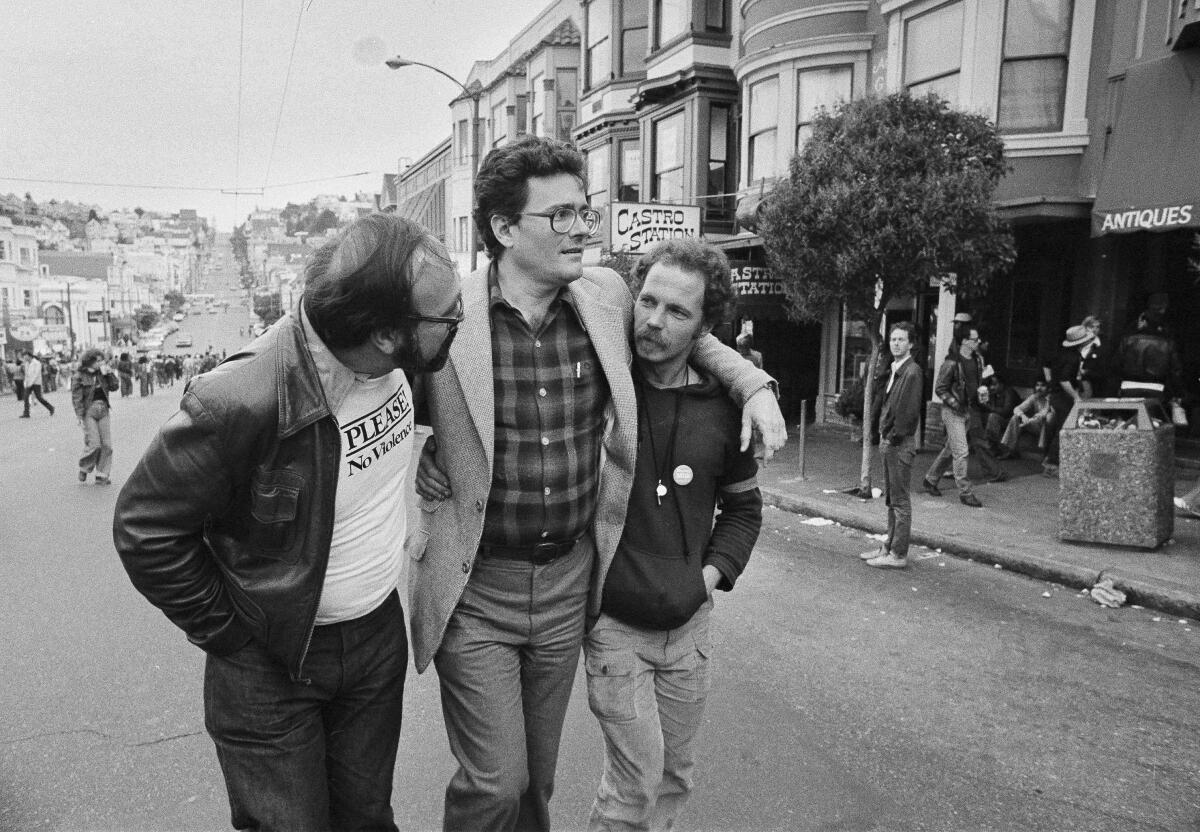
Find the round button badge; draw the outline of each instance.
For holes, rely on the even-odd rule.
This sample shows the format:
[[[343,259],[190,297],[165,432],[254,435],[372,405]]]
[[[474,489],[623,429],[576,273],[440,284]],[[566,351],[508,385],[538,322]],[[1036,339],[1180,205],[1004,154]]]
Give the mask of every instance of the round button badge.
[[[673,472],[673,479],[676,484],[680,486],[686,486],[692,481],[694,475],[692,469],[687,465],[678,465]]]

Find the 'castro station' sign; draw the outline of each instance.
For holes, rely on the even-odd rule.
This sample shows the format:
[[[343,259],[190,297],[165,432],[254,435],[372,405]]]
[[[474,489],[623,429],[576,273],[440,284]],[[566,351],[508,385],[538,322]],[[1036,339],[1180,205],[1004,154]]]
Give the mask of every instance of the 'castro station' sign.
[[[647,204],[613,202],[610,207],[611,227],[611,251],[616,252],[640,253],[651,244],[663,240],[685,237],[698,237],[700,233],[700,208],[696,206],[686,206],[651,203]]]

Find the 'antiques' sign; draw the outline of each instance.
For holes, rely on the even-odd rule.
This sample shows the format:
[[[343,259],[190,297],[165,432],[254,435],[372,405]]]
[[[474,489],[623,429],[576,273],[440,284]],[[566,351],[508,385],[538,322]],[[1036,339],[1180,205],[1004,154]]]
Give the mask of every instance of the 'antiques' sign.
[[[700,208],[696,206],[687,206],[651,203],[647,204],[613,202],[610,207],[611,227],[611,248],[612,252],[640,253],[653,243],[663,240],[685,237],[698,237],[700,233]]]
[[[1181,204],[1176,205],[1114,211],[1093,211],[1093,233],[1099,235],[1110,233],[1123,233],[1141,231],[1164,231],[1200,225],[1200,204]]]

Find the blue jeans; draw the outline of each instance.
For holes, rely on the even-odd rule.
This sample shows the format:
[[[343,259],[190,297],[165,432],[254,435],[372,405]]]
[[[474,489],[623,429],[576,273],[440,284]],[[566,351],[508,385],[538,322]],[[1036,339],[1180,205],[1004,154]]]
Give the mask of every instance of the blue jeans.
[[[952,467],[956,484],[961,497],[972,495],[972,487],[968,475],[969,440],[968,442],[969,416],[956,414],[948,407],[943,406],[941,412],[943,425],[946,432],[946,442],[925,475],[927,481],[936,484],[948,466]]]
[[[907,557],[911,533],[912,511],[910,494],[911,471],[916,452],[914,436],[904,437],[900,445],[893,445],[888,441],[883,442],[882,459],[885,483],[885,501],[888,508],[888,515],[886,549],[899,557]]]
[[[443,826],[447,832],[549,831],[549,809],[562,730],[583,639],[587,599],[595,551],[590,535],[584,536],[569,554],[544,565],[479,556],[434,659],[439,678],[444,719],[450,747],[459,765],[446,790]]]
[[[303,670],[304,682],[292,682],[285,667],[255,642],[225,657],[207,656],[204,693],[206,726],[215,743],[230,799],[232,825],[237,829],[313,832],[320,830],[396,830],[390,801],[402,714],[402,699],[408,659],[406,631],[398,596],[394,591],[382,605],[359,619],[315,628]]]
[[[589,819],[588,832],[617,832],[672,829],[693,787],[696,743],[711,683],[709,665],[711,646],[709,627],[711,599],[684,626],[665,631],[637,628],[603,614],[586,639],[585,656],[590,707],[600,724],[605,740],[605,764]]]

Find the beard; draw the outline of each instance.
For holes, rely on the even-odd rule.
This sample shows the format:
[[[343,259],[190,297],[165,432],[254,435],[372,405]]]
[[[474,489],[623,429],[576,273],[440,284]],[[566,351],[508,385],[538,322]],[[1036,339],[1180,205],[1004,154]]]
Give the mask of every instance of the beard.
[[[392,358],[394,365],[409,375],[437,372],[444,367],[448,359],[448,355],[456,333],[448,333],[441,345],[433,356],[426,357],[421,353],[420,342],[414,327],[409,329],[404,344],[393,349]],[[414,346],[411,350],[408,345]]]

